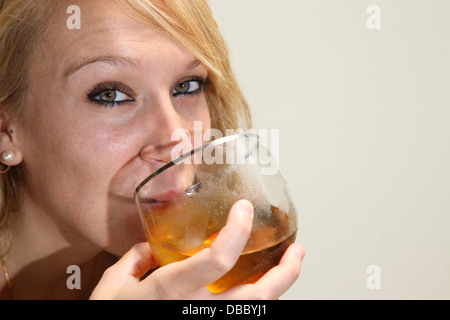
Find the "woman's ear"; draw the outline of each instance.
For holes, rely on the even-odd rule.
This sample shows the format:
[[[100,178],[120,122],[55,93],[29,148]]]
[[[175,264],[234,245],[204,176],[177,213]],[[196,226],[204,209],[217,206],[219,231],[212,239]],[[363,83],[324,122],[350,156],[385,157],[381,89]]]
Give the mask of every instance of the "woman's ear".
[[[22,162],[22,155],[19,149],[16,144],[15,131],[13,127],[4,113],[0,113],[0,162],[6,166],[13,166],[17,165]]]

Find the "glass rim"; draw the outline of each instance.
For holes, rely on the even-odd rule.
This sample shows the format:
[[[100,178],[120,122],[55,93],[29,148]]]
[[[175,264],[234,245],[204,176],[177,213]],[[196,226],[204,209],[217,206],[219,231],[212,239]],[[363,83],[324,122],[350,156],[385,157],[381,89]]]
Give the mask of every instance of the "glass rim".
[[[135,189],[133,196],[135,197],[138,193],[144,186],[146,184],[160,174],[169,168],[181,162],[190,157],[196,153],[209,147],[218,145],[232,141],[237,139],[240,137],[254,137],[259,138],[258,134],[250,132],[246,132],[242,133],[238,133],[233,135],[222,137],[218,139],[212,141],[205,144],[200,147],[195,148],[179,157],[176,159],[169,162],[158,169],[145,178]]]

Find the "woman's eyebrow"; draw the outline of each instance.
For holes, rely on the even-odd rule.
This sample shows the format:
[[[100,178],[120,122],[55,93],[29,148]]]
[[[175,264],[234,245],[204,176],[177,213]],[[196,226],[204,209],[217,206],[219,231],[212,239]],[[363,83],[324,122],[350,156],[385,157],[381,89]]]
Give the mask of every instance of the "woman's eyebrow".
[[[194,59],[189,63],[188,63],[185,69],[188,70],[189,70],[193,69],[202,64],[200,60],[196,59]]]
[[[75,73],[81,69],[87,66],[87,65],[99,62],[103,62],[115,65],[126,66],[130,66],[137,69],[138,68],[138,64],[136,60],[126,57],[110,55],[102,55],[104,56],[99,56],[88,58],[78,61],[66,68],[63,74],[63,77],[66,78]]]

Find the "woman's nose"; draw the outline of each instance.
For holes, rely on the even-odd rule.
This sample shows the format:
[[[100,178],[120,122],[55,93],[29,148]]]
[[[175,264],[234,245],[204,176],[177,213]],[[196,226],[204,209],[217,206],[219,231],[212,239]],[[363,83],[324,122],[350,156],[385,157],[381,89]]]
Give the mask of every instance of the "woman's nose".
[[[167,163],[172,161],[176,159],[179,155],[178,153],[174,152],[175,148],[182,148],[178,145],[186,143],[183,139],[179,141],[172,141],[165,144],[160,144],[155,146],[153,145],[147,145],[142,148],[139,155],[143,160],[150,161],[157,161]]]
[[[159,103],[158,108],[152,108],[152,123],[155,128],[149,128],[148,142],[143,145],[139,154],[141,158],[147,161],[159,161],[167,163],[174,160],[181,154],[173,151],[180,150],[191,150],[191,139],[188,125],[183,117],[173,106],[170,97]]]

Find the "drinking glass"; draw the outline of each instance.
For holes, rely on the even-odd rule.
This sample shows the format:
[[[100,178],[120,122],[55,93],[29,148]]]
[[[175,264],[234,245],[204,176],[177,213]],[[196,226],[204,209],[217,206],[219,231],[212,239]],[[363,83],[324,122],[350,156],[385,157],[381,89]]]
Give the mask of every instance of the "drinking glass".
[[[234,267],[226,275],[207,286],[210,291],[217,293],[239,284],[254,283],[271,268],[278,264],[287,247],[296,240],[297,222],[296,212],[287,192],[286,183],[274,159],[259,137],[254,133],[243,133],[221,138],[194,149],[168,163],[150,175],[136,188],[134,195],[146,236],[158,264],[162,266],[191,257],[202,249],[210,247],[220,230],[225,226],[228,214],[233,204],[240,199],[248,199],[254,206],[254,217],[251,234],[241,255]]]

